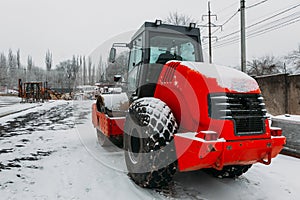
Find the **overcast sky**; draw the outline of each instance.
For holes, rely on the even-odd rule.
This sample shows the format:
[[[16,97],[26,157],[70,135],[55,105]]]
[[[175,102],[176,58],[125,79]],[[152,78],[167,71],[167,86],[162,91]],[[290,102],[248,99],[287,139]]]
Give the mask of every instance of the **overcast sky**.
[[[152,21],[166,18],[170,12],[175,11],[188,15],[200,21],[203,14],[207,14],[207,0],[153,0],[149,1],[137,0],[112,0],[108,1],[94,0],[0,0],[0,52],[7,53],[10,47],[15,53],[19,47],[21,51],[21,62],[26,65],[27,56],[32,55],[35,64],[45,68],[44,60],[47,49],[53,52],[54,65],[63,60],[70,58],[73,54],[89,55],[97,47],[110,38],[119,34],[139,28],[145,21]],[[283,55],[296,48],[300,42],[300,22],[247,40],[247,55],[248,59],[266,55],[272,55],[276,56]],[[261,20],[283,9],[288,8],[300,2],[297,0],[268,0],[268,1],[252,8],[247,9],[247,26]],[[235,66],[240,64],[240,47],[238,42],[236,44],[224,46],[214,50],[214,62],[219,64]],[[240,0],[211,0],[212,12],[218,15],[218,21],[214,22],[216,24],[221,24],[236,12],[240,4]],[[216,36],[221,37],[239,29],[239,13],[232,20],[223,27],[223,31],[216,32]],[[249,6],[263,0],[246,0],[246,5]],[[300,6],[284,15],[292,14],[300,10]],[[204,30],[202,34],[206,35],[208,30]],[[204,24],[207,22],[200,22]]]

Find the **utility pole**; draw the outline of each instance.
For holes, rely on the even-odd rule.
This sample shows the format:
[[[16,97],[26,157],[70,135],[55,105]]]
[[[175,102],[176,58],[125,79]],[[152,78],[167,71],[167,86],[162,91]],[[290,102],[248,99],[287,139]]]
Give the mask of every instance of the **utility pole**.
[[[209,63],[212,63],[212,40],[211,36],[212,38],[211,29],[211,15],[210,2],[208,2],[208,16],[209,32],[209,37],[208,35],[209,39]]]
[[[212,36],[212,27],[217,27],[221,25],[216,25],[211,22],[211,18],[212,16],[216,18],[217,21],[217,15],[213,15],[211,14],[210,1],[208,3],[208,15],[202,15],[202,22],[204,17],[208,17],[208,24],[203,26],[202,24],[201,27],[208,27],[208,37],[204,36],[203,38],[208,38],[209,40],[209,63],[212,63],[212,38],[216,38],[217,40],[217,37]]]
[[[241,0],[240,3],[241,22],[241,71],[244,72],[246,71],[246,41],[245,24],[245,0]]]

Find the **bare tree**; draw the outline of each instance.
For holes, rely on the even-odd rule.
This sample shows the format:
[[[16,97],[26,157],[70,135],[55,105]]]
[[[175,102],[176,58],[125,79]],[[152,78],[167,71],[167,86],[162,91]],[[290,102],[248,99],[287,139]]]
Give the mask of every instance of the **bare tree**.
[[[8,82],[9,87],[13,87],[17,85],[17,75],[16,71],[17,63],[16,58],[13,54],[12,50],[10,49],[9,48],[8,59],[9,76],[10,78]]]
[[[77,76],[79,69],[78,58],[77,60],[75,55],[73,55],[72,60],[72,65],[71,63],[72,67],[72,74],[73,72],[72,77],[73,81],[75,85],[76,88],[76,82]]]
[[[21,67],[20,56],[20,49],[17,50],[17,56],[16,54],[17,58],[16,56],[17,67],[19,71]]]
[[[101,81],[99,82],[103,81],[103,73],[102,75],[103,71],[103,65],[102,56],[100,56],[100,57],[97,70],[97,81]]]
[[[93,65],[92,70],[92,83],[94,86],[95,82],[95,65]]]
[[[2,54],[1,52],[0,57],[0,72],[1,70],[0,77],[0,85],[4,85],[2,86],[6,85],[7,77],[7,62],[6,57],[3,52]]]
[[[198,24],[199,22],[199,21],[195,19],[190,16],[183,14],[181,14],[176,11],[174,12],[170,12],[168,17],[164,20],[164,23],[176,25],[186,25],[184,26],[191,24],[189,23],[194,23]]]
[[[46,75],[46,83],[48,88],[48,84],[51,85],[53,79],[51,75],[50,76],[52,64],[52,54],[49,49],[48,49],[46,53],[45,59],[46,69],[47,70]]]
[[[247,73],[250,75],[255,76],[266,75],[275,74],[281,72],[282,66],[282,65],[279,61],[278,62],[274,56],[262,56],[264,57],[256,58],[255,58],[247,63]]]
[[[71,92],[71,88],[73,76],[72,61],[70,60],[60,62],[56,67],[56,70],[60,72],[60,77],[58,77],[62,80],[58,81],[61,83],[62,89],[64,84],[64,83],[68,83],[68,88],[69,92]]]
[[[52,54],[49,49],[48,51],[47,49],[45,60],[46,68],[48,72],[51,70],[52,64]]]
[[[31,81],[32,77],[33,62],[32,58],[29,54],[28,56],[27,61],[27,68],[26,75],[25,75],[27,82],[28,80]]]
[[[57,65],[56,64],[55,75],[56,73],[55,87],[60,88],[63,93],[65,86],[67,82],[66,80],[65,65],[67,63],[61,62]]]
[[[88,82],[90,86],[91,82],[91,78],[92,74],[91,75],[92,66],[92,62],[90,57],[88,57]]]
[[[27,59],[27,70],[29,73],[32,69],[33,65],[33,61],[31,56],[29,55]]]
[[[78,60],[79,68],[79,78],[78,76],[79,80],[79,85],[82,85],[83,83],[83,78],[82,71],[83,73],[82,64],[82,56],[79,56]]]
[[[300,46],[299,44],[298,49],[294,50],[288,54],[285,58],[289,64],[291,64],[293,68],[291,71],[295,73],[295,72],[300,71]]]
[[[86,85],[86,60],[84,55],[83,60],[83,85]]]

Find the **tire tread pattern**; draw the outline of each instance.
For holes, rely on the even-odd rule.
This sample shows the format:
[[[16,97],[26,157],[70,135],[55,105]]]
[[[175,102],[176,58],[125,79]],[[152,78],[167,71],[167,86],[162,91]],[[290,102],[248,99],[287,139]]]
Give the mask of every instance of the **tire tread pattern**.
[[[158,99],[154,98],[141,98],[141,99],[134,101],[129,108],[129,115],[126,120],[125,129],[125,155],[127,167],[129,171],[129,175],[134,182],[143,187],[152,188],[160,188],[168,185],[172,180],[172,178],[176,171],[177,166],[175,150],[173,138],[177,131],[177,124],[175,118],[170,109],[165,103]],[[128,158],[128,154],[129,136],[133,126],[138,127],[143,133],[143,145],[142,150],[143,162],[138,164],[138,169],[145,171],[141,172],[135,173],[136,169]]]

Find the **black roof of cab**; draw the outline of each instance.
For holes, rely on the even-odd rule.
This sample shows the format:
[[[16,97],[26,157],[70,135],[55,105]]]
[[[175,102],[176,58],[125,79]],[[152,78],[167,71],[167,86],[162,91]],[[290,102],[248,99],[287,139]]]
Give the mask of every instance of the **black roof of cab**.
[[[156,25],[156,23],[150,22],[145,22],[133,36],[132,39],[136,38],[138,35],[144,31],[153,31],[157,32],[174,33],[181,34],[190,36],[197,37],[197,39],[200,43],[200,32],[199,28],[195,28],[187,26],[183,26],[166,24]]]

